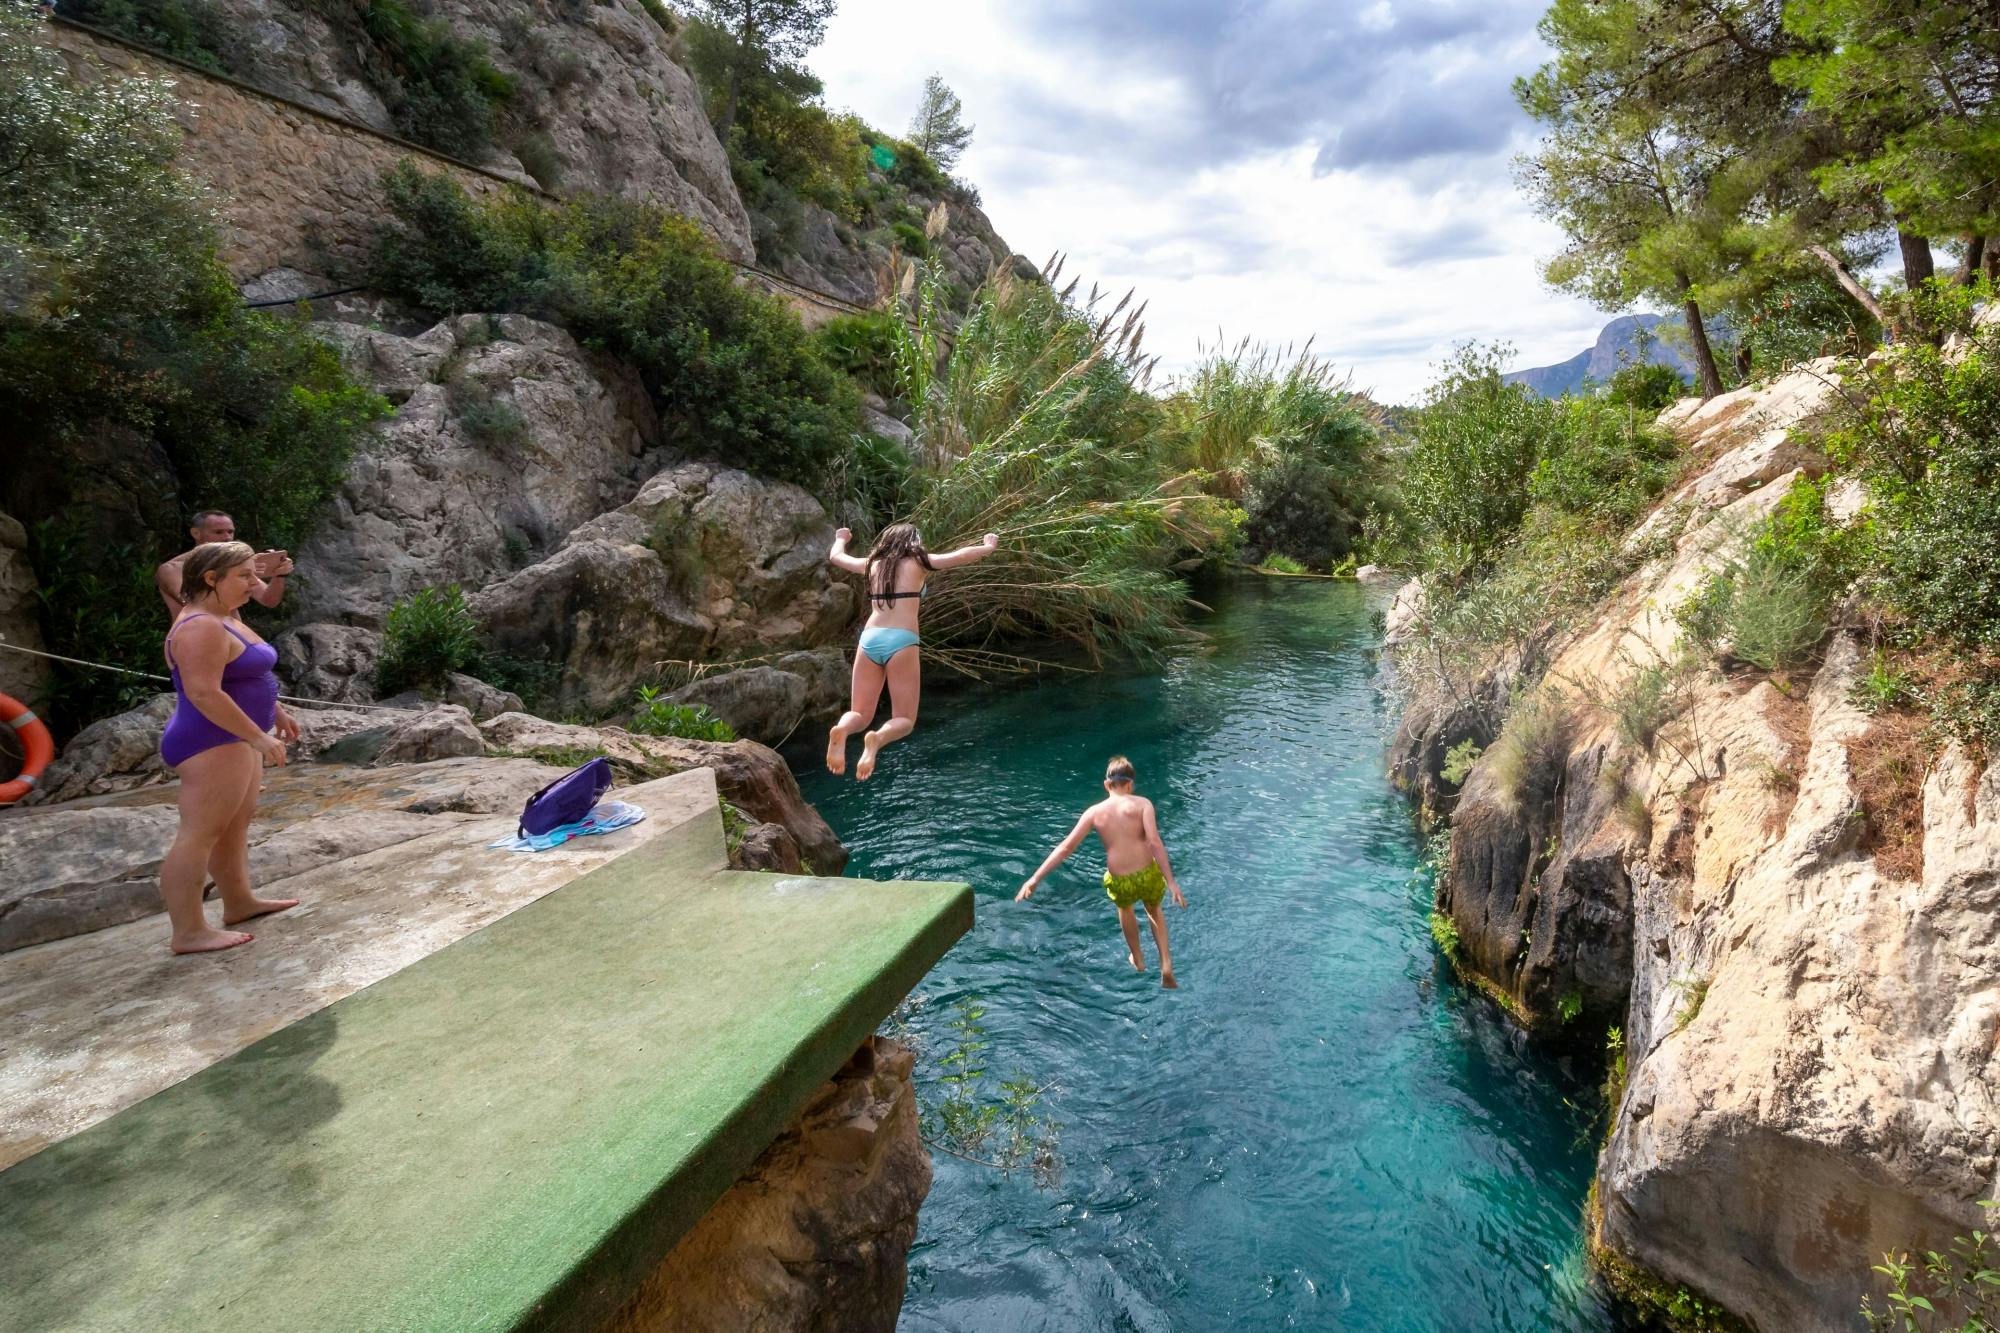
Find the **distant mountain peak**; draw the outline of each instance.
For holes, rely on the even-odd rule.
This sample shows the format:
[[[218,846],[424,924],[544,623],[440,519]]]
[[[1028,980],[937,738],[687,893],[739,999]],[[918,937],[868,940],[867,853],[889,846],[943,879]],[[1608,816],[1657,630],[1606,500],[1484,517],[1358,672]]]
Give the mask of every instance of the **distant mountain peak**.
[[[1622,366],[1640,363],[1641,332],[1656,335],[1647,339],[1644,362],[1670,366],[1690,380],[1695,369],[1680,344],[1657,335],[1680,330],[1681,317],[1644,313],[1616,316],[1601,329],[1593,346],[1562,362],[1552,365],[1521,369],[1503,374],[1505,382],[1523,384],[1540,397],[1555,397],[1578,391],[1588,383],[1604,383]]]

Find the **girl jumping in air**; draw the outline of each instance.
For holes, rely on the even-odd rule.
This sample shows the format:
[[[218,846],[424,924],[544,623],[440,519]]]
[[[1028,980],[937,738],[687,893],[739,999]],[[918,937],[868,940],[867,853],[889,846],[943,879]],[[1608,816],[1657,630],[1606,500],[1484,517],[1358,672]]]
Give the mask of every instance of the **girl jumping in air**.
[[[845,773],[847,740],[872,720],[886,679],[894,716],[881,728],[863,733],[864,751],[854,775],[864,782],[872,775],[880,748],[909,734],[915,727],[920,691],[918,608],[927,592],[929,572],[973,564],[998,548],[998,534],[986,533],[980,544],[935,556],[926,551],[914,524],[896,523],[882,530],[865,561],[847,552],[851,530],[839,528],[827,559],[838,568],[865,576],[870,613],[861,634],[852,669],[850,707],[830,729],[826,763],[831,773]]]

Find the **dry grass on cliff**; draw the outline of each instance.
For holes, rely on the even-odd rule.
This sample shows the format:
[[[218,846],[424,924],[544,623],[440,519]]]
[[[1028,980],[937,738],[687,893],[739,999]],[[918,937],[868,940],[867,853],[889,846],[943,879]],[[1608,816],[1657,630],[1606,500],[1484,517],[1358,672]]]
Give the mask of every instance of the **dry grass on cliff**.
[[[1803,692],[1796,690],[1788,692],[1774,688],[1767,692],[1763,705],[1764,716],[1782,743],[1783,752],[1769,763],[1767,783],[1779,798],[1766,813],[1762,828],[1769,837],[1782,837],[1801,791],[1801,778],[1809,748],[1810,724],[1810,704]]]
[[[1858,848],[1872,855],[1882,875],[1900,881],[1920,881],[1923,869],[1923,783],[1929,762],[1923,740],[1926,720],[1912,712],[1896,711],[1878,714],[1867,731],[1846,744],[1854,784],[1865,822]]]

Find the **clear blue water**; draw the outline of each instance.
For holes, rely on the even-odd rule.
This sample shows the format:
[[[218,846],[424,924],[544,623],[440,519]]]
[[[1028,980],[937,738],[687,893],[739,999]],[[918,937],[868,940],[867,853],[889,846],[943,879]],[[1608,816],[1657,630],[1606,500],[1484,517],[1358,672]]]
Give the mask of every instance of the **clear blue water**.
[[[933,1098],[951,1017],[964,996],[984,1005],[991,1068],[1049,1084],[1048,1109],[1060,1123],[1061,1175],[1052,1187],[934,1153],[936,1179],[921,1216],[902,1330],[1145,1330],[1539,1330],[1614,1328],[1585,1275],[1579,1220],[1591,1168],[1591,1095],[1521,1044],[1482,1000],[1458,989],[1433,954],[1410,811],[1383,781],[1384,698],[1375,660],[1380,618],[1357,586],[1265,581],[1232,586],[1206,626],[1212,649],[1155,675],[1064,677],[1008,688],[933,692],[914,738],[891,749],[869,785],[833,779],[796,752],[805,792],[853,850],[852,875],[970,881],[978,890],[977,925],[925,980],[910,1018],[923,1097]],[[1094,839],[1025,906],[1012,893],[1091,800],[1112,752],[1134,759],[1191,906],[1168,914],[1181,991],[1167,992],[1126,964]]]

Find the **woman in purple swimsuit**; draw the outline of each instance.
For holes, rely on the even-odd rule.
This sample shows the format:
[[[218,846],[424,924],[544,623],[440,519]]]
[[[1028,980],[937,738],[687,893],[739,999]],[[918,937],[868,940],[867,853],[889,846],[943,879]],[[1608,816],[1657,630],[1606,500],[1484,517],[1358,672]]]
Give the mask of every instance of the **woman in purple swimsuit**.
[[[252,934],[209,927],[201,898],[211,876],[221,895],[225,925],[295,906],[299,900],[259,898],[251,889],[246,836],[260,789],[263,763],[285,764],[285,741],[298,738],[298,725],[278,703],[277,652],[233,616],[258,586],[252,547],[239,542],[200,545],[183,564],[181,596],[185,604],[166,640],[165,651],[176,692],[176,705],[161,739],[161,758],[180,778],[178,834],[161,867],[161,890],[172,925],[171,946],[176,953],[209,952],[251,942]]]

